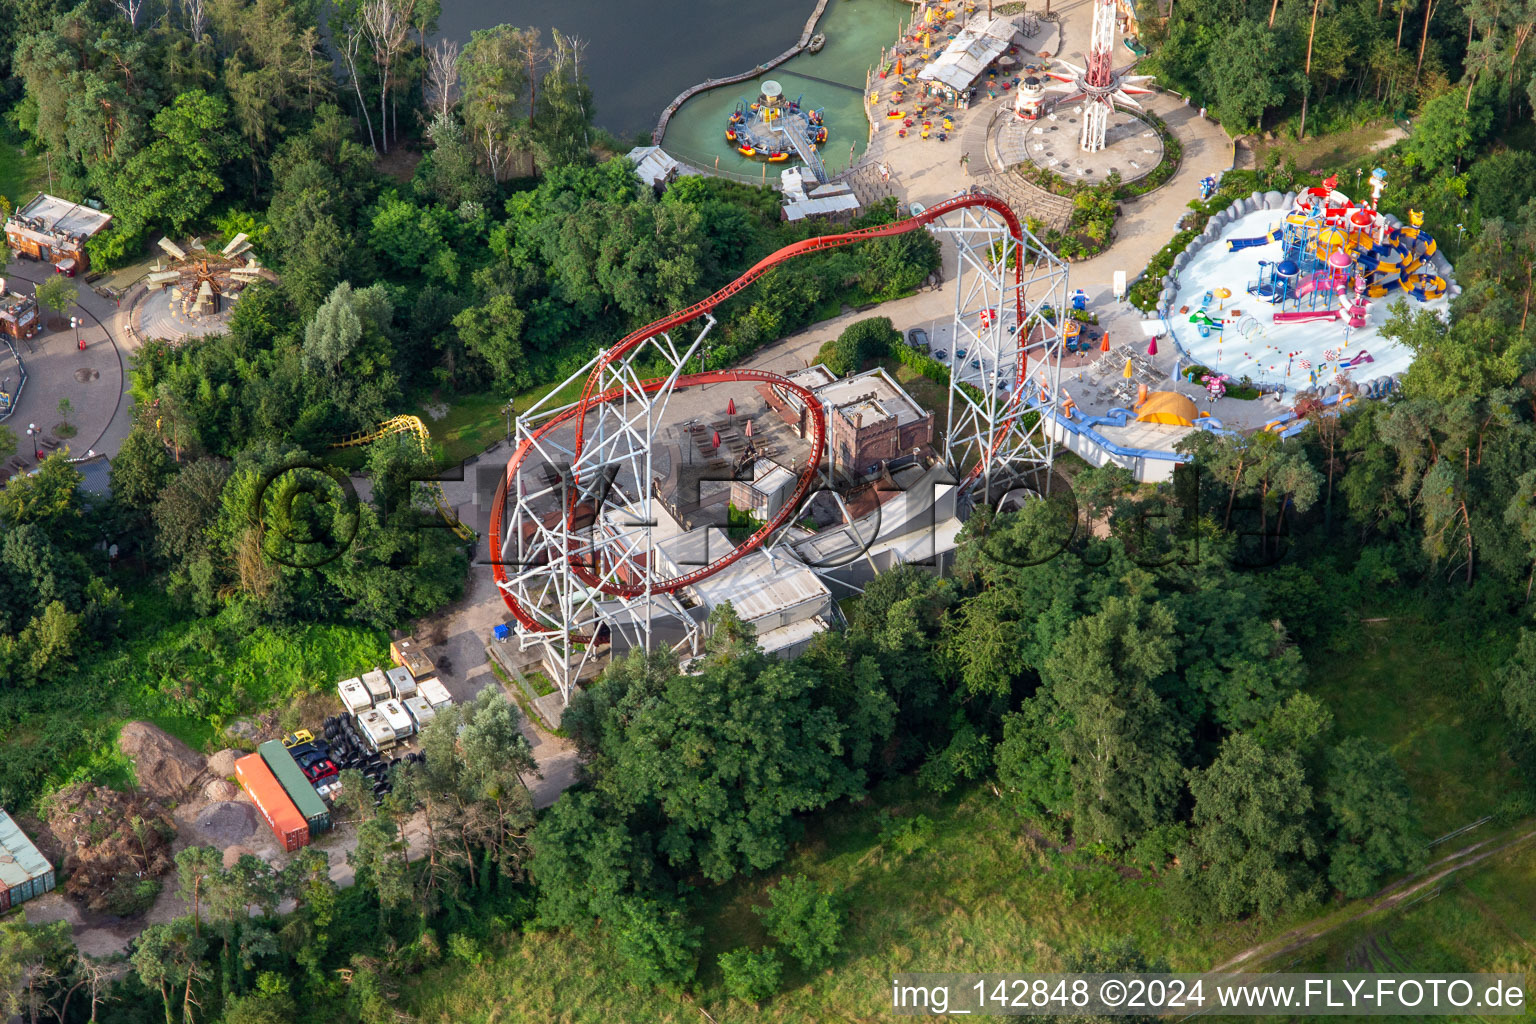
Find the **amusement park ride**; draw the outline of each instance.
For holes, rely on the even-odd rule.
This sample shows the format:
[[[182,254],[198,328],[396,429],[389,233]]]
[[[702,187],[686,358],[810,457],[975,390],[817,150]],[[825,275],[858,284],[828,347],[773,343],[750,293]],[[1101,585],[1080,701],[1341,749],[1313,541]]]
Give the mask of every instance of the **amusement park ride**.
[[[1116,0],[1095,0],[1087,64],[1084,68],[1063,60],[1057,60],[1069,73],[1038,71],[1027,77],[1016,98],[1015,113],[1020,119],[1032,120],[1039,116],[1046,91],[1067,94],[1058,103],[1065,105],[1081,100],[1082,126],[1080,145],[1082,151],[1092,153],[1105,149],[1108,124],[1115,105],[1140,110],[1133,96],[1150,94],[1151,90],[1141,86],[1153,76],[1128,74],[1128,69],[1115,70],[1112,65],[1116,27]],[[1042,83],[1041,76],[1052,81]]]
[[[210,251],[196,243],[190,253],[163,236],[157,244],[171,262],[148,275],[145,282],[151,291],[171,286],[173,305],[186,317],[219,314],[235,294],[259,277],[261,272],[251,251],[252,247],[245,233],[239,233],[219,251]]]
[[[1023,227],[1004,201],[986,194],[970,194],[941,202],[904,221],[796,242],[765,258],[716,294],[629,334],[551,391],[517,420],[515,445],[493,503],[488,541],[495,579],[514,619],[521,649],[538,648],[567,702],[575,681],[611,649],[670,649],[684,657],[700,654],[703,635],[690,589],[758,550],[798,567],[795,527],[813,493],[835,487],[827,466],[830,415],[812,391],[780,374],[754,369],[702,369],[715,307],[771,270],[802,255],[927,228],[955,245],[958,257],[953,325],[955,349],[966,348],[975,360],[951,374],[942,457],[965,501],[995,501],[1020,487],[1045,492],[1054,451],[1042,417],[1025,415],[1052,406],[1058,393],[1060,346],[1058,312],[1067,309],[1067,267]],[[673,575],[661,569],[667,545],[679,542],[656,525],[666,514],[657,485],[666,446],[668,403],[684,389],[727,382],[763,383],[796,396],[809,412],[811,454],[797,470],[793,492],[756,532],[727,552],[707,552]],[[563,398],[579,387],[578,401]]]

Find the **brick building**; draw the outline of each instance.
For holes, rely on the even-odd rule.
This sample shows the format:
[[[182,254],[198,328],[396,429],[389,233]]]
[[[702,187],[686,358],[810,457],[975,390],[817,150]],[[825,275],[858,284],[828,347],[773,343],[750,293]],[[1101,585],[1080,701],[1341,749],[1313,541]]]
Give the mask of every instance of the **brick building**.
[[[35,297],[9,291],[5,279],[0,277],[0,333],[17,340],[33,337],[39,327],[38,306]]]
[[[920,406],[880,367],[839,380],[821,363],[789,375],[790,380],[813,391],[825,410],[829,427],[828,454],[834,469],[855,476],[864,476],[892,459],[932,448],[934,415]],[[797,393],[770,384],[760,389],[771,408],[803,437],[811,436],[810,416]]]
[[[110,215],[86,205],[74,203],[46,194],[40,194],[5,220],[5,231],[8,244],[16,254],[57,265],[73,259],[73,270],[83,271],[89,266],[84,245],[89,239],[107,228],[113,219]]]

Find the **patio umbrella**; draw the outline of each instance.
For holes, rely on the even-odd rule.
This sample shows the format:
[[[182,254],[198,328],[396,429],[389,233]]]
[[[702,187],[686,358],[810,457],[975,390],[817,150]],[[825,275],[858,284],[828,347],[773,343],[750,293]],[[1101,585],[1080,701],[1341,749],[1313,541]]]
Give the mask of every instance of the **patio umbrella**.
[[[1148,356],[1156,356],[1158,352],[1156,341],[1156,337],[1154,335],[1149,341],[1147,352]]]
[[[713,441],[713,447],[717,448],[720,446],[721,440],[720,434],[717,429],[713,434],[712,443]]]
[[[1224,299],[1231,297],[1232,292],[1227,288],[1223,287],[1214,290],[1214,295],[1220,300],[1218,308],[1219,313],[1224,307]]]
[[[749,419],[745,420],[744,433],[745,437],[750,439],[753,435],[753,421]]]
[[[1123,372],[1123,377],[1126,379],[1132,379],[1134,372],[1131,358],[1128,357]]]
[[[728,400],[727,412],[728,416],[734,416],[736,413],[736,408],[733,399]]]
[[[1109,336],[1107,330],[1102,334],[1102,338],[1100,346],[1100,352],[1110,352]]]

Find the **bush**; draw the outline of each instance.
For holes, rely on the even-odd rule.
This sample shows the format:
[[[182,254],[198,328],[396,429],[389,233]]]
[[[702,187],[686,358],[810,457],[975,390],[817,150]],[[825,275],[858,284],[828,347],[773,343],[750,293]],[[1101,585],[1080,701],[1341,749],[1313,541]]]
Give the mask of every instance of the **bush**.
[[[786,876],[768,891],[771,906],[767,908],[758,907],[753,910],[762,917],[767,929],[804,968],[811,970],[823,965],[838,949],[844,923],[844,913],[836,904],[831,894],[822,891],[804,875]]]
[[[890,317],[871,317],[851,323],[832,344],[823,348],[827,367],[840,376],[856,372],[867,362],[889,356],[894,345],[900,342],[902,336],[895,330]]]
[[[893,354],[899,363],[914,370],[926,378],[947,388],[949,381],[949,371],[945,365],[926,353],[919,351],[904,343],[893,345]]]
[[[736,998],[751,1002],[758,1002],[772,995],[777,991],[780,979],[781,965],[774,950],[768,948],[756,953],[745,947],[718,955],[718,961],[727,991]]]

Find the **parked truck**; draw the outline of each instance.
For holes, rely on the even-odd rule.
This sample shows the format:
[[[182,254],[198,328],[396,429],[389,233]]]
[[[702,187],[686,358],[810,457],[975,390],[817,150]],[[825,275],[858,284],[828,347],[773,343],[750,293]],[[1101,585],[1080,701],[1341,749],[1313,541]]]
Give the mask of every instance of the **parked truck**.
[[[236,777],[249,794],[260,814],[287,851],[295,851],[309,844],[311,836],[308,824],[260,754],[256,753],[239,758],[234,765]]]
[[[316,792],[313,784],[296,762],[289,749],[276,740],[260,744],[257,751],[292,802],[298,813],[304,817],[312,840],[331,828],[331,822],[329,811],[325,803]]]

